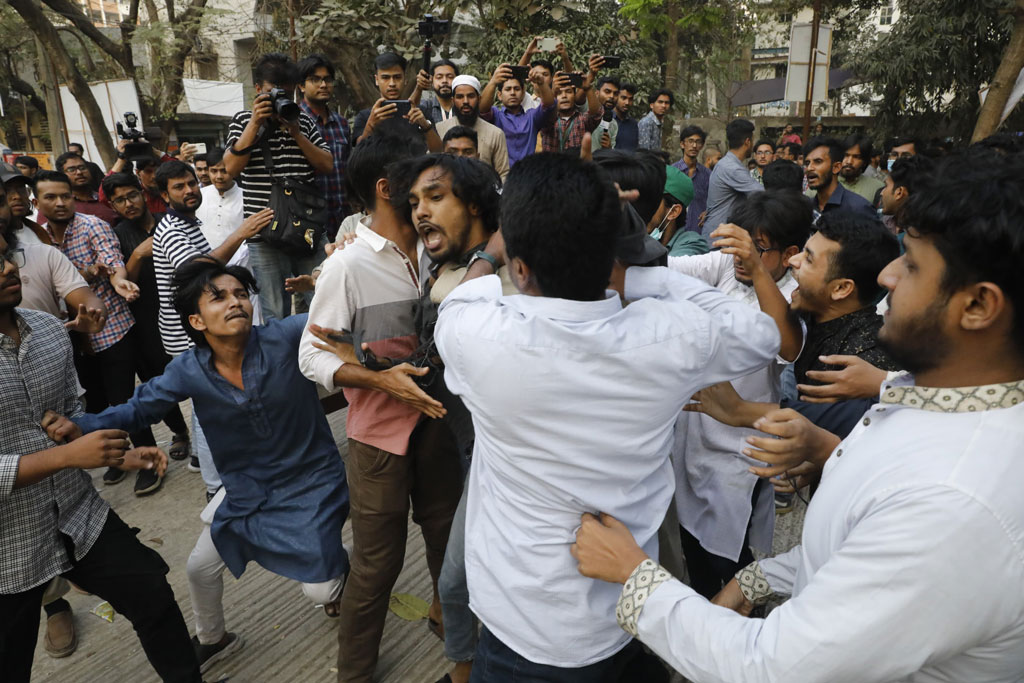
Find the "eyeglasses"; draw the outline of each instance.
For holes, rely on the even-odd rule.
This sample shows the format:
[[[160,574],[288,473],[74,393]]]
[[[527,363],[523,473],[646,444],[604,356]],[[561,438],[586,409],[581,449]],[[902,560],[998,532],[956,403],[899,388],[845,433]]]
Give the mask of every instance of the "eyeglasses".
[[[695,138],[691,139],[684,139],[683,142],[685,144],[698,146],[702,145],[704,141],[699,138]]]
[[[759,256],[763,256],[765,253],[773,251],[778,251],[781,249],[773,247],[765,248],[754,242],[754,247],[758,252]]]
[[[334,79],[330,77],[323,77],[315,75],[311,75],[306,78],[306,81],[316,86],[323,84],[331,85],[334,83]]]
[[[77,166],[70,166],[72,167],[65,166],[64,169],[65,174],[72,174],[83,173],[88,172],[88,167],[84,165],[79,165]]]
[[[10,249],[5,253],[3,255],[2,259],[20,268],[24,267],[26,263],[26,257],[23,249]]]
[[[757,151],[754,156],[768,156],[774,153],[770,151]]]
[[[121,196],[110,200],[111,204],[118,207],[123,206],[127,203],[138,201],[142,196],[139,191],[133,191]]]

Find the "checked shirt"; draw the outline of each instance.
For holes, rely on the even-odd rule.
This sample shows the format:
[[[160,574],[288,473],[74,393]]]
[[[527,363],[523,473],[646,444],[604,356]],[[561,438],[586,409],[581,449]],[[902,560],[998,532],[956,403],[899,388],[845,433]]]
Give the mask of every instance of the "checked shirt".
[[[76,468],[61,470],[34,484],[14,489],[20,458],[56,446],[39,424],[47,408],[69,418],[82,413],[78,398],[71,342],[63,324],[56,318],[46,313],[24,309],[15,309],[21,342],[17,347],[9,336],[0,334],[0,391],[4,415],[0,422],[0,594],[14,594],[29,590],[72,568],[62,537],[66,534],[73,542],[77,561],[87,553],[102,531],[109,507],[97,494],[88,473]]]

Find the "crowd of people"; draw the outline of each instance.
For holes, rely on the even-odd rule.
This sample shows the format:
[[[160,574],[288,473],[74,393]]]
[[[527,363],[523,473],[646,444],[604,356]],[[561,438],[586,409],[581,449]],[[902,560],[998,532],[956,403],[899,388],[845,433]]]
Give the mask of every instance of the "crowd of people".
[[[441,59],[407,86],[405,58],[384,52],[372,64],[380,98],[350,123],[330,108],[337,74],[328,58],[264,54],[253,67],[256,99],[230,121],[224,149],[132,160],[122,142],[117,163],[105,173],[76,150],[59,156],[52,171],[26,156],[0,168],[0,608],[0,670],[9,682],[29,682],[42,607],[47,654],[67,657],[77,646],[68,583],[101,597],[131,621],[151,665],[164,682],[193,683],[244,646],[244,623],[223,608],[223,570],[240,577],[250,561],[301,584],[304,595],[338,623],[338,681],[373,681],[392,589],[403,569],[410,514],[422,533],[433,591],[427,622],[453,665],[442,681],[668,681],[672,669],[693,681],[1017,681],[1024,665],[1024,506],[1012,485],[1024,472],[1024,289],[1024,150],[1015,136],[1000,135],[963,149],[934,149],[908,137],[880,146],[861,134],[759,137],[752,121],[732,119],[719,151],[696,124],[681,128],[677,163],[662,149],[673,92],[651,91],[645,116],[631,118],[637,86],[622,82],[597,54],[579,71],[557,41],[558,66],[539,56],[539,37],[520,58],[478,78]],[[103,468],[102,485],[116,485],[133,471],[135,495],[155,495],[172,460],[199,474],[206,492],[201,531],[185,567],[195,624],[191,634],[166,577],[168,566],[97,493],[88,469]],[[801,545],[770,558],[776,510],[796,498],[808,504]],[[346,397],[346,444],[335,443],[317,389]],[[165,453],[150,428],[161,421],[174,436]],[[343,525],[352,525],[352,547],[342,546]],[[771,595],[789,598],[768,612]],[[191,402],[191,425],[178,404]]]

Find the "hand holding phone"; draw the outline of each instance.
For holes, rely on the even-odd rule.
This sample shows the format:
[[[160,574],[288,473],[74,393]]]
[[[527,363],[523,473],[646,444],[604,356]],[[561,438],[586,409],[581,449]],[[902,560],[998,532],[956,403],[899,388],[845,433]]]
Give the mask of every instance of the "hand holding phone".
[[[411,102],[408,100],[385,100],[384,105],[395,105],[396,109],[394,115],[400,118],[405,116],[411,111]]]
[[[616,69],[620,68],[622,60],[622,56],[618,56],[604,55],[603,58],[603,63],[602,68],[607,69]]]
[[[546,52],[552,52],[556,51],[557,47],[558,40],[555,38],[548,38],[546,37],[541,39],[538,43],[538,50]]]

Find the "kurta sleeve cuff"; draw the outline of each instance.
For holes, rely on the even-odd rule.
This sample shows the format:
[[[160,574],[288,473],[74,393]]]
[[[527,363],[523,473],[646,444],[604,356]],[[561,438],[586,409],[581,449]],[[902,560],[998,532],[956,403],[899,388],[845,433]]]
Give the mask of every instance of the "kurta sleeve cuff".
[[[644,605],[652,593],[663,583],[673,577],[670,573],[653,560],[646,559],[636,567],[626,581],[616,606],[616,613],[617,621],[621,628],[634,637],[638,637],[638,622]]]
[[[735,574],[735,576],[741,591],[748,601],[755,605],[764,604],[773,593],[768,581],[758,562],[756,560]]]
[[[14,455],[0,454],[0,500],[12,494],[19,470],[20,455]]]

